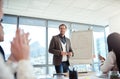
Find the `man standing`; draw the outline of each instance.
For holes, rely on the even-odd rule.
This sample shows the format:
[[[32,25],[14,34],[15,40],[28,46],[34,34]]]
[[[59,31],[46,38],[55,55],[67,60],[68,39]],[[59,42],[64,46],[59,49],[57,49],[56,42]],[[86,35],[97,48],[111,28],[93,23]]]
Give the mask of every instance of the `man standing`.
[[[53,63],[55,66],[56,73],[64,73],[68,71],[69,61],[69,57],[72,56],[73,56],[73,50],[72,50],[70,41],[66,36],[65,38],[65,33],[67,29],[67,26],[65,24],[61,24],[60,26],[59,24],[59,28],[60,34],[57,35],[52,37],[49,48],[49,52],[53,54],[54,55],[53,58]]]

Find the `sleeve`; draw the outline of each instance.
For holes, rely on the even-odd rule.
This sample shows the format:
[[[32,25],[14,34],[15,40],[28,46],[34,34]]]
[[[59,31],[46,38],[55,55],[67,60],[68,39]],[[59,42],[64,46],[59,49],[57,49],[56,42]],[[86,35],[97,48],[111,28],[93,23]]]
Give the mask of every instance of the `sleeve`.
[[[55,41],[55,37],[53,36],[50,43],[49,48],[49,52],[55,55],[61,55],[61,51],[56,49],[55,50],[56,45]]]
[[[17,62],[14,62],[10,60],[7,60],[6,65],[7,63],[7,65],[10,69],[11,73],[15,74],[14,73],[16,72]]]
[[[17,79],[35,79],[35,76],[33,71],[33,67],[30,62],[29,60],[22,60],[18,62],[18,65],[16,70],[17,72]]]
[[[115,65],[116,60],[116,56],[115,56],[114,52],[110,52],[107,57],[104,63],[101,67],[101,71],[104,73],[106,73],[110,71]]]
[[[9,66],[7,66],[3,59],[1,55],[0,56],[0,79],[14,79],[13,73],[11,71]]]
[[[68,39],[69,41],[69,52],[72,52],[72,56],[74,56],[74,52],[73,52],[71,44],[70,39]]]

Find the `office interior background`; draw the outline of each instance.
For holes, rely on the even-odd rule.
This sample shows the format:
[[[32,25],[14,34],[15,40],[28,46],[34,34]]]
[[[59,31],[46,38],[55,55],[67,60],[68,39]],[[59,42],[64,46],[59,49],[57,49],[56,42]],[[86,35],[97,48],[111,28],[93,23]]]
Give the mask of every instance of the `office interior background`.
[[[50,41],[53,35],[59,34],[59,31],[58,26],[62,23],[66,24],[68,28],[66,34],[66,35],[69,39],[71,34],[74,31],[82,31],[86,30],[91,29],[93,30],[94,42],[94,58],[92,66],[88,64],[83,64],[75,65],[78,71],[93,71],[98,72],[99,70],[100,61],[98,59],[98,54],[100,54],[104,57],[106,58],[108,52],[107,50],[107,46],[106,39],[109,33],[114,32],[119,32],[120,26],[119,28],[120,22],[120,1],[118,0],[4,0],[4,4],[3,8],[4,12],[3,23],[5,35],[5,41],[1,44],[5,51],[6,56],[6,60],[10,54],[10,42],[14,36],[16,28],[19,27],[30,33],[30,40],[31,38],[30,44],[31,50],[30,48],[31,58],[31,63],[33,64],[35,72],[36,75],[45,74],[51,74],[55,73],[54,67],[52,64],[52,59],[53,55],[49,53],[48,54],[48,49]]]

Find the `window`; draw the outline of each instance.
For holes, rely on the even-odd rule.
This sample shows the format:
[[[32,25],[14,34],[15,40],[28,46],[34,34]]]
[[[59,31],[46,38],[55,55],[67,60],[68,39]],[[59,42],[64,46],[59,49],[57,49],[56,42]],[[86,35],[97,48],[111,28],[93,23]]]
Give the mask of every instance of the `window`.
[[[107,49],[105,48],[107,48],[106,44],[106,40],[105,29],[104,27],[95,27],[94,25],[93,29],[94,33],[93,31],[94,37],[94,71],[99,72],[100,68],[100,60],[98,58],[99,53],[100,55],[106,58],[107,53]]]
[[[10,45],[11,47],[10,43],[13,39],[14,35],[15,37],[16,25],[14,24],[8,24],[4,23],[2,24],[4,28],[3,31],[4,29],[4,42],[1,42],[1,46],[3,47],[5,54],[5,56],[6,60],[7,60],[11,52],[10,51]]]
[[[10,51],[10,42],[14,39],[12,38],[16,35],[15,34],[17,23],[17,17],[13,16],[7,16],[9,15],[3,17],[3,24],[2,22],[4,33],[4,41],[0,43],[1,47],[2,46],[5,53],[5,56],[6,60],[7,60],[11,52]]]
[[[104,32],[95,32],[93,33],[94,35],[94,53],[95,51],[94,56],[94,69],[95,71],[99,71],[100,69],[99,68],[100,64],[100,60],[98,58],[99,53],[100,55],[106,58],[106,52],[107,54],[105,44],[105,39]]]
[[[81,31],[85,30],[92,29],[94,33],[94,54],[95,54],[93,66],[94,70],[97,71],[99,68],[99,61],[97,55],[100,54],[105,57],[106,57],[107,50],[105,38],[106,37],[105,28],[103,27],[92,26],[87,24],[71,23],[70,22],[56,21],[44,19],[33,18],[27,17],[15,16],[9,15],[5,15],[3,19],[3,23],[2,23],[4,27],[5,37],[5,41],[2,43],[1,44],[4,49],[6,56],[6,60],[9,56],[10,52],[10,42],[13,38],[15,34],[17,24],[20,28],[25,30],[25,32],[29,32],[30,33],[30,37],[29,38],[31,39],[30,44],[31,50],[30,48],[31,58],[31,62],[34,66],[35,74],[39,76],[41,74],[51,74],[55,73],[55,69],[53,65],[52,66],[53,58],[53,54],[48,53],[48,49],[52,36],[59,34],[59,30],[58,26],[61,24],[66,24],[67,28],[66,37],[70,38],[70,35],[72,31],[77,31],[81,30]],[[83,65],[78,65],[74,66],[79,70],[77,71],[86,71],[86,68],[89,71],[93,70],[92,69],[91,65],[81,64]],[[107,27],[106,30],[108,30]]]
[[[46,67],[34,67],[34,73],[37,77],[38,76],[46,74]]]
[[[43,21],[35,19],[29,18],[25,18],[21,17],[20,20],[20,25],[19,26],[20,28],[25,30],[25,32],[29,32],[30,34],[30,40],[31,38],[30,43],[30,47],[31,61],[33,65],[44,64],[46,64],[46,32],[45,21]]]
[[[48,69],[49,70],[48,74],[51,74],[49,75],[54,74],[55,74],[56,70],[55,72],[55,67],[53,66],[49,66]]]
[[[77,24],[72,24],[71,27],[72,27],[72,31],[81,31],[88,30],[90,26],[89,25]]]

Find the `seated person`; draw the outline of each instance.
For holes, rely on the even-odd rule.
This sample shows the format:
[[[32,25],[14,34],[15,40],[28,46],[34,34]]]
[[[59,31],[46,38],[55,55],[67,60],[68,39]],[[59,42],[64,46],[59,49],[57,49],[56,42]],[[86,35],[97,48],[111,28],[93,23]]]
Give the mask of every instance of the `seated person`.
[[[0,65],[0,79],[14,79],[14,73],[17,72],[17,74],[16,78],[19,79],[35,79],[33,74],[32,71],[33,68],[31,64],[30,65],[29,56],[30,52],[29,48],[30,50],[28,36],[29,34],[28,33],[24,33],[21,29],[17,29],[15,38],[13,40],[11,43],[11,54],[7,62],[4,62],[2,56],[0,58],[0,62],[1,60]],[[17,63],[15,68],[14,66],[15,62]],[[22,35],[21,33],[22,31]]]
[[[116,70],[120,72],[120,34],[118,33],[111,33],[107,38],[108,50],[109,52],[107,58],[106,57],[106,61],[103,57],[99,56],[100,60],[102,60],[103,64],[101,66],[101,71],[106,74],[107,73],[112,70]]]
[[[4,53],[1,47],[0,50],[0,79],[15,79],[14,76],[15,72],[16,74],[16,78],[19,79],[35,79],[32,73],[32,69],[33,69],[32,65],[30,63],[29,58],[30,50],[28,37],[29,35],[28,33],[24,33],[24,31],[20,29],[17,29],[15,38],[13,40],[11,43],[11,54],[7,62],[4,62],[5,58]],[[2,4],[3,0],[0,0],[0,41],[1,43],[4,39],[4,34],[2,24],[1,25],[3,13],[2,8]],[[16,65],[15,63],[16,61]]]

